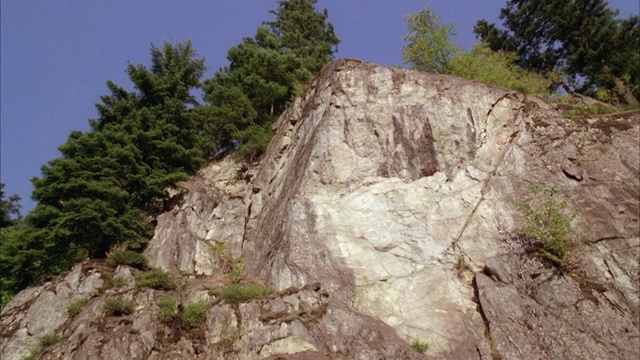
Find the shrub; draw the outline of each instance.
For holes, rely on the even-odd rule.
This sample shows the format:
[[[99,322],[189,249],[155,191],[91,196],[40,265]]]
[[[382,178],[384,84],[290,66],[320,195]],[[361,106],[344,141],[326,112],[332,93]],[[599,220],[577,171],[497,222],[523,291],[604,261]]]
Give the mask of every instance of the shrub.
[[[429,346],[428,343],[422,342],[418,340],[414,340],[411,345],[413,349],[420,353],[425,353]]]
[[[85,296],[77,300],[71,304],[67,307],[67,312],[70,317],[74,317],[80,313],[86,304],[89,299],[90,298]]]
[[[121,276],[116,276],[106,281],[105,285],[110,288],[119,288],[127,284],[127,280],[125,277]]]
[[[60,336],[53,334],[46,334],[40,338],[40,344],[41,348],[45,348],[56,344],[61,340]]]
[[[213,269],[218,271],[223,274],[227,274],[232,268],[234,263],[233,257],[231,253],[228,249],[225,243],[221,242],[215,242],[210,248],[210,252],[212,259],[211,265]]]
[[[616,111],[616,109],[610,106],[595,104],[597,105],[583,106],[577,107],[573,109],[569,110],[563,112],[563,115],[567,117],[578,117],[586,115],[594,115],[612,113]]]
[[[271,294],[274,290],[270,288],[266,287],[262,287],[250,284],[231,284],[222,289],[220,296],[225,302],[230,303],[240,303],[245,302],[254,298],[264,296]]]
[[[233,283],[238,283],[244,275],[244,264],[245,260],[243,254],[239,258],[235,259],[227,247],[225,243],[217,242],[209,248],[212,258],[211,264],[213,269],[218,271],[224,275],[228,275]]]
[[[160,298],[158,303],[159,307],[158,318],[161,322],[166,323],[171,323],[174,319],[176,315],[175,312],[177,301],[175,297],[171,296],[167,296]]]
[[[573,235],[573,231],[571,227],[571,218],[563,214],[566,207],[566,202],[559,202],[555,199],[556,189],[543,186],[530,186],[523,191],[519,200],[514,201],[515,206],[522,215],[526,225],[521,231],[525,235],[540,242],[538,251],[541,257],[550,261],[554,266],[561,267],[565,265],[570,248],[570,242]]]
[[[185,305],[180,314],[180,322],[183,327],[188,328],[192,328],[196,327],[204,321],[204,316],[209,307],[208,303],[202,302],[196,302]]]
[[[136,304],[133,300],[124,299],[120,298],[113,298],[107,300],[104,305],[104,311],[108,314],[112,316],[118,316],[127,315],[131,314],[135,310]]]
[[[241,255],[234,263],[231,270],[230,275],[231,279],[233,283],[238,283],[242,278],[244,274],[244,268],[245,260],[244,255]]]
[[[538,74],[518,68],[514,63],[517,57],[515,53],[501,52],[493,52],[488,48],[481,45],[474,45],[470,53],[465,53],[451,60],[449,64],[448,74],[472,80],[516,90],[525,93],[544,97],[548,95],[551,84],[550,80]]]
[[[120,250],[112,253],[109,257],[109,263],[113,266],[121,265],[125,265],[144,270],[148,268],[148,259],[142,254],[134,251],[128,250]]]
[[[144,272],[136,279],[136,285],[139,287],[148,287],[160,290],[170,290],[175,289],[177,285],[176,281],[173,276],[169,273],[159,269],[155,269]]]

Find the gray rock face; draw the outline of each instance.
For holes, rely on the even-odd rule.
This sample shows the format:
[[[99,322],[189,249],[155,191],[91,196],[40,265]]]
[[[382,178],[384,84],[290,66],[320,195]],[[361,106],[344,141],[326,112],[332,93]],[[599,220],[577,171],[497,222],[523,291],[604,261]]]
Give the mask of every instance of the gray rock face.
[[[153,265],[181,276],[185,287],[176,295],[184,303],[199,300],[212,304],[201,327],[189,331],[157,321],[159,291],[133,287],[137,270],[117,269],[130,285],[91,298],[83,312],[69,320],[64,309],[73,299],[98,287],[86,266],[58,280],[75,290],[52,292],[52,284],[25,290],[3,310],[1,347],[2,358],[17,358],[27,352],[23,344],[50,332],[62,336],[62,342],[43,350],[42,358],[327,359],[416,359],[425,357],[410,347],[415,339],[429,344],[426,357],[454,359],[637,359],[640,355],[639,251],[640,247],[640,117],[638,112],[566,119],[550,103],[515,92],[450,77],[381,67],[353,60],[339,60],[328,65],[273,126],[277,132],[260,164],[237,164],[227,157],[206,167],[174,196],[176,207],[159,217],[155,235],[145,253]],[[568,268],[563,272],[541,261],[532,250],[532,240],[517,234],[524,223],[513,204],[525,186],[540,183],[556,188],[558,201],[565,201],[575,230]],[[214,249],[223,243],[234,257],[244,256],[247,279],[261,279],[278,292],[241,304],[224,304],[214,288],[230,276],[217,261]],[[117,319],[101,314],[105,298],[118,295],[135,300],[138,307],[132,315]],[[54,310],[45,324],[33,319],[42,318],[40,302]],[[104,271],[96,273],[95,278],[112,276]]]

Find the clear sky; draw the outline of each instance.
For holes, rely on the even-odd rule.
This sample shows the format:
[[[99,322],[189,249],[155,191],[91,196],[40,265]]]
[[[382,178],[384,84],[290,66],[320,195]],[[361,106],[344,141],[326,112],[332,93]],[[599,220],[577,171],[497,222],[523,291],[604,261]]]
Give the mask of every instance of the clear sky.
[[[1,0],[0,79],[0,181],[6,184],[5,191],[6,196],[16,193],[22,198],[23,215],[35,205],[29,200],[32,189],[29,179],[40,174],[40,166],[59,156],[58,147],[64,143],[71,130],[88,130],[88,120],[97,116],[94,104],[101,101],[98,96],[108,94],[105,82],[109,79],[126,88],[132,88],[124,71],[128,62],[147,65],[150,60],[149,50],[151,44],[161,45],[163,41],[176,42],[191,39],[198,54],[205,59],[209,70],[204,78],[210,77],[221,67],[227,65],[226,54],[229,48],[240,43],[244,36],[252,37],[260,23],[274,19],[268,11],[277,8],[276,0],[157,0],[67,1]],[[456,23],[457,41],[467,50],[476,40],[471,29],[478,19],[484,18],[494,23],[507,0],[448,0],[434,1],[402,0],[318,0],[318,8],[329,10],[329,19],[341,41],[336,57],[355,58],[384,65],[401,65],[402,38],[406,31],[406,24],[401,15],[421,10],[426,3],[446,23]],[[610,0],[611,8],[619,9],[623,17],[639,11],[638,0]]]

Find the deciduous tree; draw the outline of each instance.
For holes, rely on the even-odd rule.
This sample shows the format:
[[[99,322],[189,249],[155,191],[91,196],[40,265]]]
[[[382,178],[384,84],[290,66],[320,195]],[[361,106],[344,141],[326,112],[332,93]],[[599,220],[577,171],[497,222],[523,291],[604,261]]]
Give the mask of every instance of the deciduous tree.
[[[515,51],[518,55],[517,64],[523,68],[533,70],[554,79],[556,86],[562,86],[566,91],[592,95],[598,90],[606,92],[615,101],[637,104],[640,93],[640,28],[638,16],[631,16],[626,19],[617,19],[618,12],[609,8],[605,0],[509,0],[500,15],[504,28],[501,29],[483,20],[478,21],[474,30],[477,36],[494,51]]]

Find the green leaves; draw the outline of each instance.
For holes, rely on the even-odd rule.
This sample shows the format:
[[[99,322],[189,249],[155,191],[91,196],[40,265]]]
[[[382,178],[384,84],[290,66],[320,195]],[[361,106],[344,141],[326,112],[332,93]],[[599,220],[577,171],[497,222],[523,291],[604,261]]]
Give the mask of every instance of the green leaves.
[[[6,303],[12,294],[41,278],[70,268],[76,261],[88,258],[103,258],[114,245],[131,250],[142,250],[153,233],[152,219],[166,208],[166,190],[193,174],[207,161],[222,151],[236,148],[241,157],[253,158],[262,154],[272,135],[271,124],[310,79],[333,56],[338,42],[327,19],[327,12],[316,12],[314,0],[284,0],[279,3],[275,21],[257,29],[254,38],[246,38],[228,52],[229,66],[219,71],[203,85],[207,106],[200,105],[194,95],[194,90],[202,86],[201,79],[206,69],[204,59],[198,58],[190,41],[151,47],[149,65],[128,64],[126,71],[133,85],[133,92],[107,80],[108,94],[100,97],[101,102],[95,106],[99,117],[89,120],[90,130],[86,132],[74,131],[59,149],[62,156],[43,165],[41,177],[31,179],[34,186],[32,197],[39,203],[18,227],[9,215],[17,216],[17,198],[2,199],[2,246],[0,250],[0,303]]]
[[[567,204],[564,202],[560,202],[555,198],[556,192],[555,188],[551,188],[543,186],[531,186],[522,191],[518,200],[514,202],[515,207],[521,214],[526,225],[521,230],[523,234],[530,238],[540,242],[538,249],[540,256],[558,267],[562,267],[566,264],[574,234],[571,224],[572,217],[565,215]]]
[[[478,21],[474,31],[483,43],[495,51],[514,51],[518,54],[517,64],[523,68],[537,72],[553,79],[555,86],[562,86],[568,93],[575,92],[595,96],[598,90],[607,89],[608,100],[613,102],[636,103],[640,93],[640,25],[637,16],[632,16],[627,19],[617,19],[618,12],[608,8],[607,2],[603,0],[509,0],[505,8],[501,9],[501,17],[505,29],[499,29],[493,24],[489,24],[484,20]]]
[[[215,150],[209,144],[211,136],[206,118],[193,107],[198,105],[191,93],[194,88],[200,86],[200,78],[205,70],[202,59],[196,59],[191,43],[174,45],[165,43],[160,47],[151,46],[151,67],[129,65],[127,71],[137,92],[129,92],[111,82],[106,82],[111,94],[101,97],[102,103],[97,105],[99,117],[91,121],[91,131],[84,133],[75,130],[60,148],[61,156],[42,167],[42,177],[32,179],[34,190],[32,196],[39,203],[25,219],[25,227],[3,234],[3,244],[0,255],[3,265],[2,285],[13,292],[22,288],[41,277],[67,269],[79,260],[86,258],[102,258],[116,243],[140,251],[154,232],[148,217],[163,211],[166,189],[175,185],[196,171]]]
[[[402,55],[404,63],[411,66],[411,68],[422,71],[442,73],[447,72],[449,62],[462,51],[457,44],[452,41],[454,24],[441,24],[439,18],[426,5],[423,10],[419,12],[407,14],[403,18],[408,21],[407,28],[409,33],[402,38],[405,42]]]
[[[474,45],[471,52],[462,54],[450,61],[448,67],[449,74],[472,80],[513,89],[529,94],[532,94],[543,97],[548,94],[548,90],[551,84],[550,80],[536,73],[518,68],[514,63],[516,56],[514,53],[502,52],[493,52],[489,48],[479,45]]]
[[[237,148],[238,157],[251,159],[261,155],[272,136],[270,125],[285,109],[288,103],[299,94],[302,84],[306,84],[332,57],[339,42],[333,31],[332,25],[326,21],[328,17],[327,11],[317,12],[315,8],[316,0],[290,0],[278,2],[279,8],[271,13],[277,16],[275,21],[264,23],[269,27],[259,27],[253,38],[245,37],[242,42],[228,51],[229,66],[219,70],[212,79],[207,80],[204,85],[205,99],[209,104],[210,126],[217,135],[216,140],[220,149]]]

